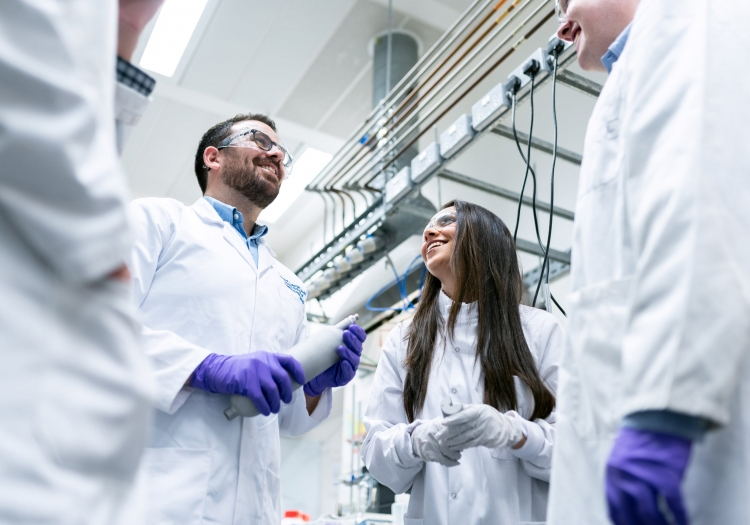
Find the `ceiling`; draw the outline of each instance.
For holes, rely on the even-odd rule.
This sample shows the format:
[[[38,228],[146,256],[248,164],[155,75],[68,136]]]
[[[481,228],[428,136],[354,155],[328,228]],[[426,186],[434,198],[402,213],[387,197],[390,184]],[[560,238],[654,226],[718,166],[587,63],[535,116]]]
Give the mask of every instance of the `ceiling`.
[[[372,69],[367,43],[387,28],[388,0],[271,0],[210,0],[173,78],[156,75],[158,82],[151,105],[129,139],[123,157],[134,197],[171,197],[190,205],[201,196],[192,168],[195,149],[203,133],[215,123],[241,112],[266,111],[278,123],[279,135],[297,156],[308,146],[333,154],[371,111]],[[294,270],[322,245],[322,203],[317,196],[305,193],[277,223],[271,225],[268,240],[282,262]],[[512,141],[486,134],[448,168],[518,192],[524,169]],[[416,36],[424,53],[470,4],[471,0],[394,0],[393,26]],[[562,86],[558,88],[558,111],[561,146],[580,153],[587,121],[595,100]],[[488,206],[511,225],[515,220],[514,204],[449,181],[431,181],[422,192],[435,203],[459,197]],[[508,65],[486,79],[438,124],[441,132],[495,84],[556,30],[552,19],[535,38],[521,46]],[[575,207],[578,167],[559,161],[555,203],[571,210]],[[535,135],[547,141],[553,139],[548,87],[539,92]],[[541,177],[538,198],[548,200],[549,156],[533,155]],[[570,248],[571,224],[561,221],[556,226],[552,246],[561,250]],[[519,237],[533,239],[531,214],[524,210]],[[518,129],[528,131],[528,108],[519,108]],[[137,64],[152,27],[145,31],[134,58]],[[524,257],[525,266],[536,265],[535,258]],[[603,76],[588,76],[601,83]]]
[[[158,82],[151,106],[131,136],[123,155],[123,161],[129,176],[133,195],[171,197],[189,203],[201,196],[192,169],[192,161],[199,138],[213,124],[241,112],[257,111],[269,113],[277,122],[280,134],[292,151],[299,154],[307,145],[332,153],[371,110],[372,70],[367,48],[369,41],[387,28],[387,0],[329,0],[313,2],[306,0],[210,0],[173,78],[156,75]],[[424,49],[435,41],[470,2],[466,0],[396,0],[394,4],[393,25],[416,34]],[[150,34],[150,26],[144,33],[134,56],[134,62],[138,62]]]

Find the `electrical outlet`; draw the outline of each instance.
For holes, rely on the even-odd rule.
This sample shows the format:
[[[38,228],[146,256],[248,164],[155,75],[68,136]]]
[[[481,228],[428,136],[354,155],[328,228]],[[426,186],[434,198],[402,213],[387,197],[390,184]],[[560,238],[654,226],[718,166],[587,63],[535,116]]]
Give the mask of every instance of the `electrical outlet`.
[[[466,114],[462,114],[440,137],[440,155],[444,158],[448,158],[452,155],[472,139],[475,134],[472,124],[472,118]]]
[[[509,100],[506,96],[506,92],[504,84],[498,84],[478,102],[472,106],[472,127],[477,131],[481,131],[494,123],[498,116],[510,107]]]
[[[385,200],[388,204],[399,199],[410,191],[413,185],[411,179],[411,170],[408,165],[400,170],[397,174],[386,183],[385,192]]]
[[[442,162],[439,150],[439,145],[436,141],[429,145],[412,160],[411,165],[411,179],[413,183],[418,183],[434,173],[440,166]]]

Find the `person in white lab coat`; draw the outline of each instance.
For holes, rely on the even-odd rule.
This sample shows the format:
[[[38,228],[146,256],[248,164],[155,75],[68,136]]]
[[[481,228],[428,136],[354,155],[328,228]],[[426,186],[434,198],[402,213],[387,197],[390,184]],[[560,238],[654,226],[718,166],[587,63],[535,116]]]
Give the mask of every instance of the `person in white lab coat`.
[[[571,0],[561,3],[560,37],[575,42],[581,67],[610,71],[588,126],[579,182],[572,259],[568,338],[560,372],[558,438],[553,464],[548,521],[553,525],[600,525],[610,520],[617,524],[701,524],[747,523],[750,518],[750,351],[750,206],[750,158],[747,154],[750,75],[734,66],[738,50],[748,49],[750,38],[745,26],[750,16],[750,3],[723,0]]]
[[[119,83],[117,90],[132,103],[125,109],[119,96],[115,107],[115,49],[117,29],[117,2],[11,0],[0,3],[0,248],[0,349],[2,353],[0,409],[0,522],[19,524],[129,524],[143,522],[143,509],[134,477],[144,448],[150,401],[149,371],[137,344],[125,259],[131,242],[125,214],[126,184],[117,158],[115,121],[131,126],[145,107],[147,96]],[[140,21],[132,26],[132,35],[138,35],[161,1],[122,1],[120,14],[138,15]]]
[[[405,523],[409,525],[525,523],[544,522],[552,452],[555,439],[555,395],[558,359],[564,335],[557,319],[547,312],[521,305],[522,283],[514,242],[508,229],[498,217],[481,206],[454,200],[436,214],[424,231],[422,253],[428,272],[415,316],[394,328],[383,346],[365,416],[366,437],[361,450],[363,462],[374,478],[397,493],[412,490]],[[458,414],[443,418],[441,403],[447,395],[464,407]]]
[[[156,373],[157,393],[155,423],[143,466],[149,485],[149,523],[277,525],[280,521],[280,435],[299,436],[327,417],[331,409],[331,387],[344,385],[355,376],[365,334],[356,324],[345,331],[338,351],[343,360],[316,378],[306,378],[298,362],[281,354],[306,337],[305,291],[303,283],[276,259],[263,237],[268,229],[255,223],[261,211],[274,200],[291,165],[291,157],[280,143],[273,120],[262,114],[239,115],[213,126],[202,138],[195,156],[195,171],[204,196],[191,206],[166,198],[136,199],[129,208],[137,239],[131,264],[134,280],[134,299],[144,324],[143,341]],[[227,420],[223,412],[229,405],[229,393],[248,396],[264,416]],[[292,394],[288,371],[303,388]]]

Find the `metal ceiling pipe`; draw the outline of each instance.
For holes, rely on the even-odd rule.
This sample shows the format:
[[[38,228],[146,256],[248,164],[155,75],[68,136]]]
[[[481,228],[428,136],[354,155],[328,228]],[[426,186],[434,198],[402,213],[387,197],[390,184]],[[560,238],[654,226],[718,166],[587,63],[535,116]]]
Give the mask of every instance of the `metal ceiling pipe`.
[[[404,31],[392,31],[390,27],[387,32],[374,38],[372,42],[373,68],[373,94],[372,101],[373,107],[378,106],[388,95],[393,85],[399,83],[412,69],[416,65],[419,58],[419,43],[415,37]],[[417,148],[413,147],[408,151],[403,152],[402,156],[394,163],[393,174],[403,167],[410,164],[411,160],[419,153]],[[385,133],[388,118],[383,117],[382,127],[375,132],[379,136],[372,142],[372,146],[379,146],[381,138],[390,139],[387,135],[380,136],[381,131]]]
[[[415,37],[405,31],[392,31],[391,36],[390,78],[388,79],[388,32],[374,38],[372,45],[373,49],[373,88],[372,104],[375,108],[387,95],[390,91],[392,86],[399,83],[402,78],[410,71],[417,62],[419,45]]]
[[[465,10],[461,16],[420,59],[411,74],[400,81],[393,90],[392,99],[399,99],[408,91],[406,87],[412,79],[418,78],[428,71],[436,61],[446,50],[451,48],[454,42],[492,0],[485,0],[484,4],[477,9],[478,4],[480,0],[476,0]],[[359,140],[371,126],[373,122],[377,121],[386,113],[388,108],[393,105],[392,101],[386,100],[383,107],[373,109],[365,120],[346,140],[345,144],[328,166],[310,183],[309,187],[319,187],[321,183],[334,169],[338,169],[340,164],[346,160],[346,156],[354,150]]]

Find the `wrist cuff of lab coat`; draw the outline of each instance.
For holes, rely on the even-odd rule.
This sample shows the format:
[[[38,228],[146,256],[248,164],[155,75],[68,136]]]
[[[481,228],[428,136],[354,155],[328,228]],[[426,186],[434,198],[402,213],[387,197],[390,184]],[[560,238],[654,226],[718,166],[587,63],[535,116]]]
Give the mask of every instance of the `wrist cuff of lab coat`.
[[[710,421],[703,418],[666,410],[649,410],[634,413],[629,415],[624,418],[622,425],[624,427],[679,436],[692,441],[701,441],[706,433],[712,425]]]
[[[513,455],[523,460],[532,460],[536,458],[542,453],[545,443],[545,436],[543,431],[538,425],[523,418],[519,415],[515,415],[514,417],[521,427],[523,433],[526,438],[524,445],[517,449],[513,449],[511,445],[508,449]]]
[[[173,374],[169,374],[169,381],[159,386],[159,393],[156,408],[157,408],[169,414],[173,414],[186,402],[188,398],[196,388],[185,385],[188,379],[195,370],[211,352],[196,347],[195,351],[188,357],[177,365],[178,370]]]
[[[309,415],[314,421],[321,422],[330,415],[332,408],[332,388],[327,388],[320,394],[320,398],[314,411]]]
[[[418,419],[404,426],[405,431],[403,432],[401,440],[394,442],[399,444],[395,448],[402,467],[409,468],[417,466],[424,462],[423,459],[415,455],[411,436],[414,429],[424,422]]]

